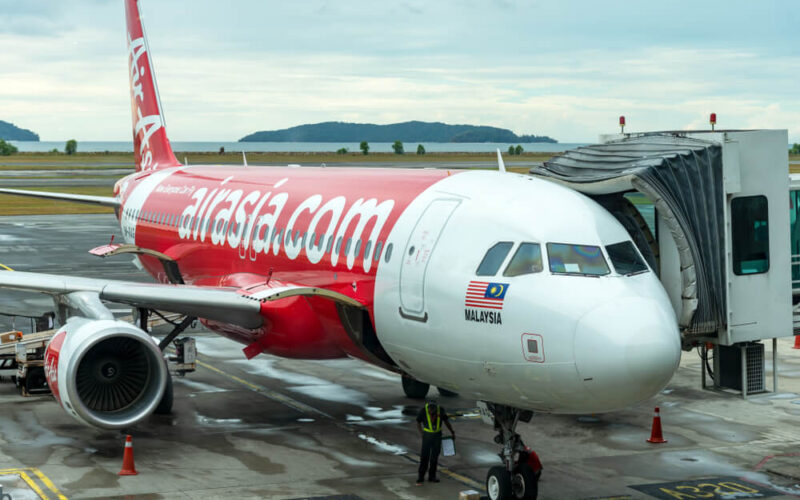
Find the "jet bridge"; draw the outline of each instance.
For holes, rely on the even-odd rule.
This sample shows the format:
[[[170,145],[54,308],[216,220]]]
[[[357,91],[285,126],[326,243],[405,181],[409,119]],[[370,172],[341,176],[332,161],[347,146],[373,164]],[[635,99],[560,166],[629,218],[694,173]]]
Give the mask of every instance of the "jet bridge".
[[[796,192],[791,215],[786,209],[789,192],[787,154],[788,136],[786,130],[732,130],[728,131],[683,131],[604,135],[599,144],[573,149],[531,169],[531,173],[587,194],[608,209],[627,228],[642,254],[660,278],[673,304],[685,348],[699,346],[706,357],[706,343],[714,344],[714,372],[725,376],[715,377],[715,388],[728,387],[746,394],[765,390],[762,340],[793,335],[793,283],[800,291],[800,232],[790,234],[789,225],[797,220]],[[647,225],[641,212],[631,201],[631,193],[642,193],[654,208],[654,217]]]

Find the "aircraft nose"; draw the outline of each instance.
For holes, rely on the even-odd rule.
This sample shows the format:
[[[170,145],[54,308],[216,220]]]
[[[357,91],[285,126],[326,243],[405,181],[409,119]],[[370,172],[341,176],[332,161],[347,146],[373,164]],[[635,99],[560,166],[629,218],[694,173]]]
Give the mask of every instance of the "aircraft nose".
[[[606,411],[626,407],[652,397],[668,383],[677,368],[681,354],[679,334],[675,317],[670,305],[650,298],[630,297],[605,304],[587,313],[578,323],[575,338],[575,362],[584,385],[595,399],[594,404]]]

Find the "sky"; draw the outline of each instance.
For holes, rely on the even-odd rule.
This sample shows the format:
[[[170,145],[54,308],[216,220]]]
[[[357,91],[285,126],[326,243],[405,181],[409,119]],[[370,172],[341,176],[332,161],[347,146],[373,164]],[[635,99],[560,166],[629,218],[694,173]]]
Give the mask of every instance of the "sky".
[[[718,128],[788,128],[789,142],[800,142],[800,6],[792,0],[619,1],[518,0],[404,0],[393,2],[354,0],[236,0],[140,0],[170,140],[180,141],[232,141],[253,132],[326,121],[386,124],[411,120],[498,126],[522,134],[548,135],[562,142],[595,142],[600,134],[617,132],[619,115],[626,115],[627,131],[707,129],[709,113],[718,113]],[[131,140],[131,125],[123,0],[0,0],[0,118],[39,133],[42,140]]]

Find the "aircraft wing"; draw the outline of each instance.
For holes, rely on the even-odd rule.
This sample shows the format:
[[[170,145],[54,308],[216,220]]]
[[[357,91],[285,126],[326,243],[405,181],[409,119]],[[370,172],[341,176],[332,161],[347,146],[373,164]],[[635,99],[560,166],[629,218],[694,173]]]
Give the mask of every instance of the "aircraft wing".
[[[119,281],[13,271],[2,271],[0,275],[0,288],[39,292],[57,296],[62,296],[77,292],[87,292],[96,293],[100,299],[138,307],[162,310],[231,323],[247,328],[259,328],[263,321],[260,311],[260,304],[236,293],[235,289],[181,285]]]
[[[261,327],[265,316],[269,316],[269,307],[265,303],[296,296],[319,296],[358,307],[363,306],[360,302],[343,294],[322,288],[283,283],[274,281],[268,284],[257,284],[242,289],[173,284],[131,282],[12,271],[1,271],[0,276],[0,288],[38,292],[56,296],[63,296],[78,292],[96,293],[99,299],[138,307],[168,311],[240,326],[245,328],[254,329]]]
[[[92,204],[117,208],[120,206],[120,201],[114,197],[108,197],[67,193],[35,191],[1,188],[0,193],[5,194],[43,198]]]

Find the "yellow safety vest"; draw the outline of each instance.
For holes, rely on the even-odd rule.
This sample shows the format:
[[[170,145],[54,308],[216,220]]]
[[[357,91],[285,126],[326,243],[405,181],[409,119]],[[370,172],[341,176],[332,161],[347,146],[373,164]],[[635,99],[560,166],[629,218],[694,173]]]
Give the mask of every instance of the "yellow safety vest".
[[[427,419],[427,426],[422,427],[424,432],[433,433],[437,433],[441,431],[441,414],[440,409],[437,404],[437,414],[435,424],[435,428],[432,422],[430,414],[428,410],[429,405],[426,402],[425,407],[425,412]]]

